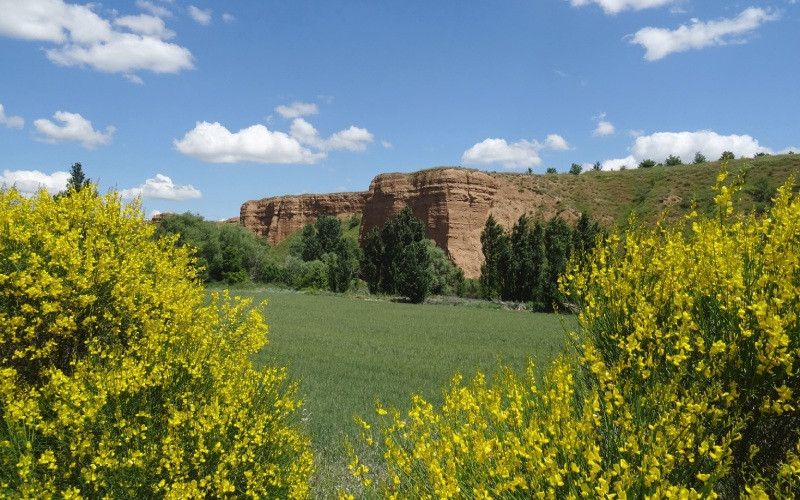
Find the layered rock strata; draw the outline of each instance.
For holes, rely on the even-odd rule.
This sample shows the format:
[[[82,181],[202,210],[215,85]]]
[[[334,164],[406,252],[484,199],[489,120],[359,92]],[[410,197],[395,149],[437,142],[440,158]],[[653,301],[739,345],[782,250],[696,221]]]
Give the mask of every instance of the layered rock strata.
[[[428,237],[444,250],[452,261],[463,270],[466,277],[478,277],[483,259],[480,236],[489,214],[493,214],[498,222],[509,230],[522,214],[546,220],[558,215],[573,223],[580,214],[569,208],[563,208],[559,198],[509,181],[498,175],[457,167],[441,167],[408,174],[402,173],[381,174],[373,179],[368,192],[342,193],[275,197],[249,201],[242,205],[239,220],[245,227],[266,238],[273,246],[324,214],[345,218],[362,213],[361,239],[374,227],[381,225],[408,205],[417,217],[426,223]]]
[[[523,189],[500,178],[484,172],[460,168],[437,168],[409,174],[380,174],[372,181],[363,214],[361,233],[362,239],[373,227],[381,225],[408,205],[417,217],[426,223],[428,237],[447,253],[450,259],[463,270],[466,277],[478,277],[483,259],[480,236],[489,215],[493,214],[498,223],[510,229],[523,213],[533,218],[549,219],[558,214],[571,223],[578,218],[578,213],[570,209],[560,209],[559,198],[529,189]]]
[[[303,228],[306,224],[315,222],[318,217],[325,214],[335,216],[341,219],[362,213],[368,192],[350,192],[348,193],[316,194],[289,196],[281,196],[248,201],[241,206],[239,220],[244,226],[260,236],[266,237],[271,245],[279,243],[295,232]]]

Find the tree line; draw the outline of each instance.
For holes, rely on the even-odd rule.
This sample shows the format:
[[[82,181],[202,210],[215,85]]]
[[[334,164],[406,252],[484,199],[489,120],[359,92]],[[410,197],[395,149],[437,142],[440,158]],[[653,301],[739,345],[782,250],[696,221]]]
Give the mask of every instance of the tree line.
[[[573,230],[562,217],[556,216],[547,221],[532,220],[525,214],[521,215],[509,233],[490,215],[481,234],[481,244],[485,262],[481,265],[480,288],[483,298],[529,303],[534,310],[549,311],[563,306],[563,300],[558,290],[558,279],[565,272],[571,256],[584,261],[594,247],[603,230],[584,212]]]

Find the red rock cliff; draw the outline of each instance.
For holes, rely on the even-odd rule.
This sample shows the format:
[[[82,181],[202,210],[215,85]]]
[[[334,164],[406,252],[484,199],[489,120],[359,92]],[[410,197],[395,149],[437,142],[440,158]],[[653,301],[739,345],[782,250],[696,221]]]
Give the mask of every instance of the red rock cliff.
[[[319,216],[324,214],[331,215],[341,218],[346,218],[363,211],[367,193],[363,192],[348,193],[315,194],[291,196],[283,196],[247,201],[241,206],[239,221],[247,228],[259,235],[266,237],[271,245],[279,243],[295,232],[303,228],[306,224],[315,222]]]
[[[397,214],[407,205],[427,225],[427,237],[434,240],[463,271],[468,278],[478,277],[483,259],[480,236],[489,214],[493,214],[498,222],[509,230],[522,213],[535,218],[548,219],[559,214],[571,223],[580,215],[571,209],[559,210],[559,198],[507,182],[501,177],[479,171],[453,167],[432,169],[409,174],[380,174],[372,181],[364,209],[361,230],[361,238],[374,227],[382,225],[387,219]]]

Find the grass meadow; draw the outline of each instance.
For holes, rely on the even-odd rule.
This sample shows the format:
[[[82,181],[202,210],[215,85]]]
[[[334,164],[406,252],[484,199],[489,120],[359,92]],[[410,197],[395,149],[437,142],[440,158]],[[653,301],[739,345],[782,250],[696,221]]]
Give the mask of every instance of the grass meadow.
[[[378,398],[385,407],[394,406],[402,411],[409,408],[411,394],[420,393],[434,405],[441,404],[443,390],[456,371],[470,379],[478,369],[491,374],[501,362],[522,371],[529,357],[541,370],[564,345],[564,329],[573,323],[575,318],[471,306],[417,305],[333,295],[310,295],[287,290],[240,288],[230,292],[257,302],[268,299],[267,322],[269,326],[269,343],[256,360],[287,366],[292,379],[300,382],[300,395],[304,402],[305,428],[311,433],[316,459],[317,474],[314,490],[317,497],[332,497],[335,487],[349,481],[344,441],[356,442],[360,429],[352,422],[355,414],[370,422],[375,422],[375,403]]]

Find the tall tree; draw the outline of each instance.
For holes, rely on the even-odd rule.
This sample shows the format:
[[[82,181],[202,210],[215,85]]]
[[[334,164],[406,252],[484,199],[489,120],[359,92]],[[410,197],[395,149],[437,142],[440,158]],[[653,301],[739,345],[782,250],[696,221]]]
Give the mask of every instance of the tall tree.
[[[487,299],[499,297],[507,274],[510,261],[510,240],[503,227],[497,223],[494,217],[490,213],[480,237],[484,258],[484,262],[481,266],[480,286],[483,297]]]
[[[572,233],[570,228],[563,218],[559,217],[555,217],[547,223],[545,230],[545,247],[547,263],[547,269],[544,296],[546,308],[561,306],[562,301],[558,289],[558,278],[565,272],[570,256]]]
[[[529,218],[523,213],[513,227],[511,235],[511,250],[513,257],[509,268],[505,293],[503,298],[507,300],[514,300],[526,302],[531,300],[534,286],[534,267],[532,242],[530,237]]]
[[[380,228],[373,228],[364,240],[364,259],[362,267],[363,275],[371,292],[392,293],[401,293],[416,302],[424,300],[430,280],[428,273],[429,263],[427,250],[424,243],[425,235],[425,227],[422,221],[415,217],[410,207],[406,206],[398,215],[390,219]]]

